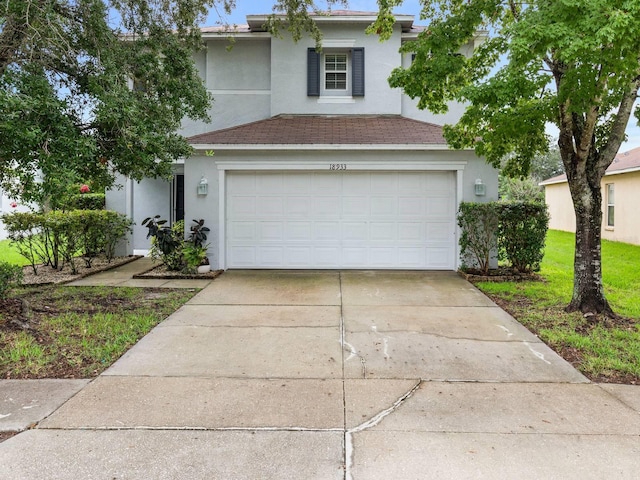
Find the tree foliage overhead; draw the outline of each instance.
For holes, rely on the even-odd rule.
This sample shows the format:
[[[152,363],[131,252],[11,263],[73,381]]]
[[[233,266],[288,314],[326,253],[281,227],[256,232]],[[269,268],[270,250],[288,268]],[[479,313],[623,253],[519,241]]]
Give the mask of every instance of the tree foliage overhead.
[[[526,175],[535,156],[548,150],[547,123],[554,123],[559,129],[558,145],[572,196],[577,224],[574,293],[569,310],[613,314],[603,294],[601,275],[601,201],[600,180],[615,157],[623,140],[640,84],[640,3],[636,0],[534,0],[527,2],[508,0],[423,0],[423,17],[431,22],[415,41],[405,43],[402,50],[415,53],[415,59],[409,68],[395,70],[390,79],[390,85],[402,88],[411,98],[419,98],[419,107],[443,113],[451,101],[463,102],[467,107],[458,124],[445,127],[445,137],[454,148],[472,148],[497,168],[504,157],[510,159],[502,170],[511,176]],[[388,34],[391,9],[401,4],[402,0],[380,0],[381,15],[370,30]],[[471,56],[461,53],[469,42],[477,44]]]
[[[70,179],[90,179],[96,184],[111,185],[117,172],[139,180],[144,177],[169,176],[171,162],[190,153],[190,146],[176,132],[183,118],[206,119],[210,99],[192,60],[193,51],[201,47],[199,24],[206,16],[213,0],[173,1],[145,0],[5,0],[0,8],[0,185],[12,194],[24,200],[41,201],[54,194]]]

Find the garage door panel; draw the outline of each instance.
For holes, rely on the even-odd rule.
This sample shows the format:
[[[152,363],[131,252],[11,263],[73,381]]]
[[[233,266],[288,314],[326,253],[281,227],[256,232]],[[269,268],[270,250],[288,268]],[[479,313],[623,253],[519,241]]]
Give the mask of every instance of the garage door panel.
[[[424,217],[426,210],[426,202],[424,197],[412,196],[398,198],[398,215],[401,217]]]
[[[314,199],[313,206],[311,214],[315,216],[331,217],[335,217],[339,218],[341,210],[341,198],[336,196],[332,197],[324,196],[326,197],[317,197]]]
[[[295,194],[304,194],[304,198],[308,198],[308,195],[311,191],[311,184],[312,172],[293,172],[286,174],[286,181],[283,181],[282,190],[286,195]]]
[[[365,242],[368,240],[368,226],[366,222],[344,222],[342,226],[342,239],[346,241]]]
[[[287,217],[291,217],[291,216],[308,218],[312,212],[312,200],[309,196],[305,197],[295,195],[297,196],[287,196],[285,203],[285,213]]]
[[[311,193],[318,195],[329,195],[333,194],[342,195],[342,185],[336,182],[335,180],[339,175],[339,173],[315,173],[312,178]]]
[[[287,262],[286,266],[293,267],[308,267],[313,261],[313,248],[310,246],[292,246],[287,248]]]
[[[398,191],[401,195],[403,193],[410,194],[410,193],[423,194],[426,190],[426,178],[422,175],[416,175],[412,172],[408,172],[404,173],[398,173]]]
[[[343,183],[342,193],[345,195],[363,195],[367,197],[371,191],[371,187],[368,175],[356,172],[342,177]]]
[[[426,264],[426,251],[424,247],[398,247],[398,266],[401,268],[425,268],[422,266]]]
[[[231,246],[228,250],[228,259],[230,264],[236,267],[252,267],[256,265],[256,251],[255,247],[245,246]]]
[[[363,175],[370,175],[370,185],[372,193],[383,192],[396,193],[398,189],[398,174],[389,172],[373,172],[369,174],[363,173]]]
[[[283,265],[284,255],[284,247],[278,246],[265,246],[257,248],[257,260],[260,265],[264,267],[271,267],[276,268]]]
[[[455,265],[455,175],[450,172],[228,172],[226,204],[227,242],[227,266],[231,268],[374,268],[453,269]]]
[[[394,267],[397,263],[397,249],[393,247],[372,247],[370,250],[370,255],[371,255],[369,263],[370,263],[372,267],[383,268],[390,268]]]
[[[367,249],[363,247],[342,247],[342,263],[345,267],[350,268],[363,268],[368,266],[367,257]]]
[[[427,259],[427,263],[433,266],[432,268],[439,268],[446,269],[450,263],[448,260],[450,256],[450,246],[444,246],[440,248],[434,247],[426,248]]]
[[[236,196],[231,199],[229,207],[231,215],[233,216],[242,215],[240,216],[249,215],[255,215],[256,211],[256,198],[253,196]]]
[[[339,246],[334,246],[332,247],[314,247],[314,254],[315,262],[318,267],[331,268],[336,268],[341,265],[340,260],[341,254]]]
[[[313,239],[317,241],[328,241],[334,243],[339,243],[341,235],[341,227],[340,222],[336,221],[331,222],[315,221],[313,228]]]
[[[390,216],[397,216],[397,207],[398,201],[397,197],[387,196],[375,196],[371,198],[371,217]]]
[[[229,238],[233,241],[240,241],[251,242],[255,240],[256,236],[256,224],[253,222],[233,222],[229,224]]]
[[[312,234],[313,228],[313,224],[310,222],[287,222],[285,229],[285,236],[288,241],[301,242],[311,242],[313,238]]]
[[[364,216],[369,217],[369,196],[345,196],[342,200],[342,211],[343,215],[348,216]]]
[[[451,229],[449,225],[444,223],[436,224],[430,223],[426,225],[427,234],[426,237],[427,242],[441,242],[447,244],[453,240]]]
[[[373,242],[392,242],[397,240],[397,227],[396,223],[390,222],[370,222],[370,240]]]
[[[284,200],[282,197],[270,196],[258,196],[257,199],[257,206],[256,211],[257,215],[261,216],[267,216],[276,215],[280,216],[284,215]]]
[[[260,222],[258,225],[258,241],[275,242],[282,242],[284,239],[284,226],[282,222]]]

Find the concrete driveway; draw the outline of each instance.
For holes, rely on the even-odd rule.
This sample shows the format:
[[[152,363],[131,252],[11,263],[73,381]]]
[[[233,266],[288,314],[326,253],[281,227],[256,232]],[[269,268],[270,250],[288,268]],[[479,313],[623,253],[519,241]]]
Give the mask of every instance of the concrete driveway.
[[[0,444],[0,476],[4,479],[345,479],[356,480],[489,478],[494,479],[566,479],[637,478],[640,465],[640,391],[635,387],[593,385],[470,284],[451,272],[295,272],[229,271],[215,281],[143,339],[108,370],[36,427]]]

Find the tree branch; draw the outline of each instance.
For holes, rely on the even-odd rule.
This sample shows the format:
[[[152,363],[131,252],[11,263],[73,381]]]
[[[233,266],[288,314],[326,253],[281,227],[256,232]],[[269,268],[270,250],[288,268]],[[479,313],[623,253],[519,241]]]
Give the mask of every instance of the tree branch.
[[[604,173],[615,157],[625,136],[625,130],[632,112],[635,100],[638,96],[638,91],[640,88],[640,73],[630,84],[627,91],[622,98],[619,106],[618,111],[615,115],[613,125],[607,142],[601,152],[598,168]]]

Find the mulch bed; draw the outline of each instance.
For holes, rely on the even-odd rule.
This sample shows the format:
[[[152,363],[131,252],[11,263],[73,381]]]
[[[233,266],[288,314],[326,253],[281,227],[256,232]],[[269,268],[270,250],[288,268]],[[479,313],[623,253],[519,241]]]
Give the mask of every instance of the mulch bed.
[[[479,282],[495,282],[540,281],[544,281],[543,277],[535,273],[523,273],[511,268],[490,269],[486,274],[478,270],[470,269],[462,270],[458,270],[459,275],[472,283]]]
[[[55,284],[64,284],[101,272],[106,271],[131,262],[141,258],[140,256],[125,256],[123,257],[115,257],[110,262],[104,257],[99,257],[93,260],[91,268],[87,268],[82,259],[76,259],[77,265],[77,273],[73,274],[68,264],[59,269],[55,269],[51,267],[42,265],[36,266],[37,274],[34,273],[31,266],[27,266],[23,267],[23,279],[22,284],[26,286],[37,286]]]
[[[214,279],[223,273],[223,270],[212,270],[206,273],[186,274],[176,271],[169,271],[163,263],[159,265],[155,266],[148,270],[139,274],[133,276],[134,279],[208,279]]]

